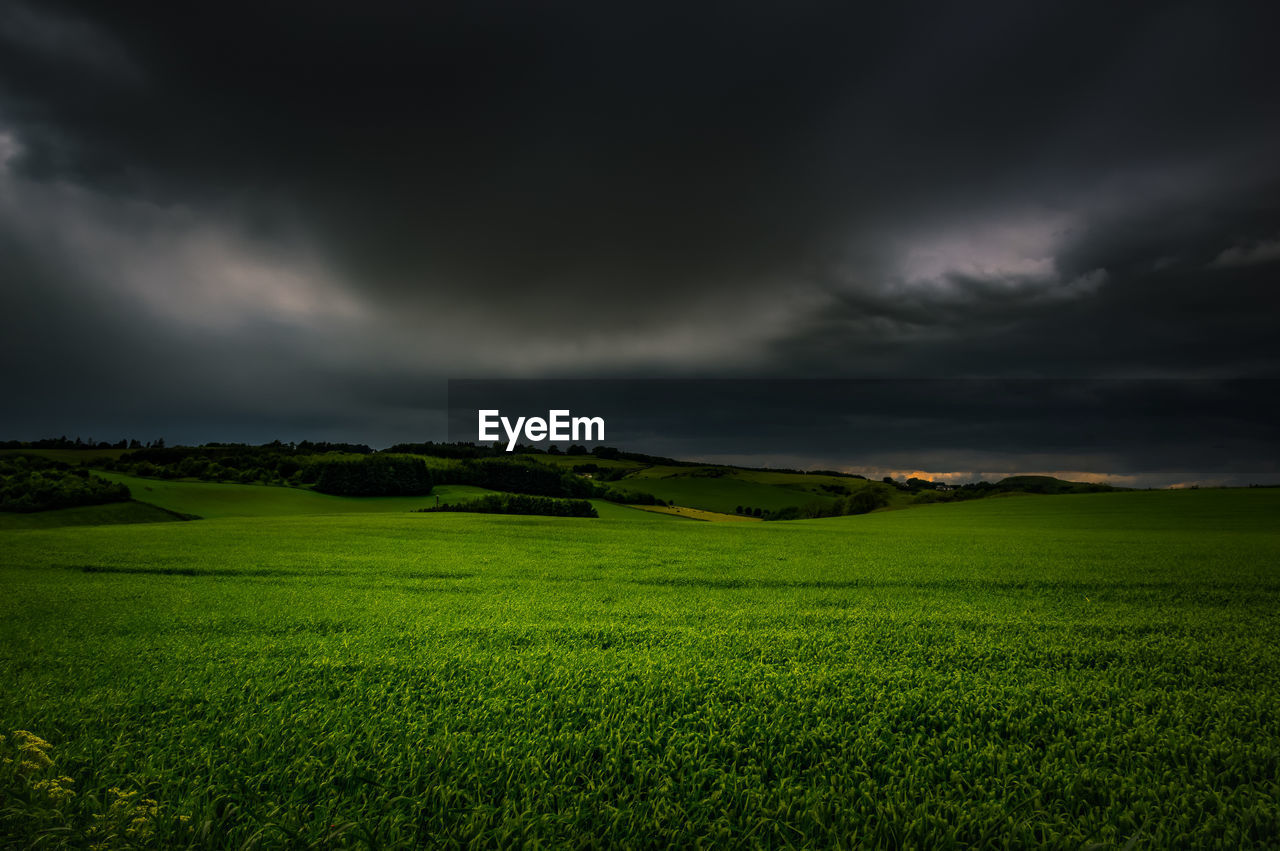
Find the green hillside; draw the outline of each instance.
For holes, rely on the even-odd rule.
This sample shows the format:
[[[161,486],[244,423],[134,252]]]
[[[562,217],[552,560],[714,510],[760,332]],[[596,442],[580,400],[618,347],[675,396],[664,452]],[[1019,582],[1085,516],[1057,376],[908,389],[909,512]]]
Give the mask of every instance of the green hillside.
[[[1102,492],[1116,489],[1110,485],[1070,481],[1048,476],[1039,476],[1027,475],[1007,477],[996,483],[997,487],[1007,490],[1038,494],[1055,494]]]
[[[840,496],[866,488],[879,488],[890,494],[893,490],[861,479],[776,471],[756,471],[720,466],[653,466],[637,470],[610,484],[620,490],[650,494],[678,505],[730,514],[739,506],[774,511],[789,507],[813,504],[828,506]]]
[[[851,476],[782,470],[747,469],[721,465],[678,464],[644,455],[613,456],[499,453],[485,460],[469,462],[454,458],[415,454],[442,479],[455,481],[479,474],[467,466],[501,463],[551,466],[590,479],[598,486],[629,494],[652,497],[675,506],[732,515],[739,510],[776,519],[833,513],[857,513],[881,507],[912,507],[924,503],[961,501],[1013,494],[1064,494],[1110,490],[1106,485],[1069,482],[1045,476],[1019,476],[949,491],[934,491],[927,481],[893,485]],[[92,450],[15,450],[78,463],[84,461],[105,472],[106,478],[131,484],[139,498],[178,512],[203,516],[283,516],[294,514],[412,510],[435,502],[409,498],[365,498],[343,503],[342,498],[314,493],[300,482],[316,482],[318,472],[302,477],[301,468],[341,460],[399,456],[389,452],[368,456],[335,449],[323,452],[298,452],[285,445],[174,447],[128,453]],[[436,490],[447,498],[463,498],[481,491]],[[496,486],[482,475],[473,484]]]
[[[170,522],[183,519],[174,513],[144,502],[130,501],[26,513],[0,512],[0,529],[40,529],[65,526]]]

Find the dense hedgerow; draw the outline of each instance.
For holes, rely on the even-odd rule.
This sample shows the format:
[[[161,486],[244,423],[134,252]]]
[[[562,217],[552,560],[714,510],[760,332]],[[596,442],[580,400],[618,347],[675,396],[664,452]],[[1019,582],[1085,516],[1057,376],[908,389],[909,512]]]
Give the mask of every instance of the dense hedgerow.
[[[463,502],[419,509],[420,512],[434,512],[439,511],[523,515],[538,515],[562,517],[582,517],[595,518],[599,515],[589,501],[565,499],[516,494],[493,494]]]
[[[0,459],[0,511],[29,512],[127,501],[132,497],[127,486],[110,482],[87,471],[41,457],[20,455]]]

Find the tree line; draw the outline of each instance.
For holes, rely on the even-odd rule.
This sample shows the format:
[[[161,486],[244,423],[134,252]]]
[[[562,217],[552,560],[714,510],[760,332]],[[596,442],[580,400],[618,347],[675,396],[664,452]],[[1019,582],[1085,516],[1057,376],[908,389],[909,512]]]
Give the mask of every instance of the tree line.
[[[126,485],[114,483],[92,474],[87,470],[36,456],[17,455],[0,458],[0,511],[29,512],[126,501],[132,498]]]
[[[328,494],[347,496],[417,496],[430,494],[434,483],[433,475],[423,460],[411,457],[374,455],[355,460],[332,461],[321,465],[314,487],[316,491]]]
[[[417,509],[421,512],[461,512],[596,518],[599,514],[589,501],[580,499],[564,499],[523,494],[493,494],[459,503]]]

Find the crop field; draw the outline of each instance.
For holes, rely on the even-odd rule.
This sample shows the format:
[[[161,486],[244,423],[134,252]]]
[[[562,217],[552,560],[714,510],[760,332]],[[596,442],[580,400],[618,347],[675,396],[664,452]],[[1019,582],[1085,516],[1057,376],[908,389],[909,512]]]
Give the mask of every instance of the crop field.
[[[1280,489],[1029,496],[790,523],[703,523],[603,504],[600,519],[382,512],[221,517],[189,522],[0,531],[0,751],[14,760],[0,768],[0,833],[12,844],[186,847],[551,845],[577,847],[1277,847],[1280,827]]]
[[[636,505],[631,507],[652,512],[693,520],[717,522],[761,522],[760,518],[742,515],[721,513],[686,507]]]

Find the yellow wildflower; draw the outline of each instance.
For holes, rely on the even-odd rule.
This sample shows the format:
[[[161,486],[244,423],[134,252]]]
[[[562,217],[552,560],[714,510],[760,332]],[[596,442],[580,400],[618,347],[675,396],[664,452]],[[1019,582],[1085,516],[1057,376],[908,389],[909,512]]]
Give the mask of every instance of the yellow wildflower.
[[[77,794],[69,787],[74,783],[72,778],[65,776],[48,779],[35,782],[32,786],[33,789],[44,794],[55,807],[61,806]]]

